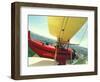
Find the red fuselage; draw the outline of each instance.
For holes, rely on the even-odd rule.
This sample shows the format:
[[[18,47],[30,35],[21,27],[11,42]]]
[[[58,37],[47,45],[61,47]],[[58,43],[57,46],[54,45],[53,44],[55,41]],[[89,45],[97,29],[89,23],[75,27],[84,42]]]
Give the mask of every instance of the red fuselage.
[[[28,43],[29,47],[33,50],[33,52],[37,53],[38,55],[42,57],[54,59],[55,55],[55,52],[56,48],[53,46],[44,44],[43,42],[33,39],[30,37],[30,32],[28,32]],[[71,58],[72,50],[71,48],[64,49],[64,50],[57,48],[57,52],[56,60],[62,64],[65,64],[67,60]]]

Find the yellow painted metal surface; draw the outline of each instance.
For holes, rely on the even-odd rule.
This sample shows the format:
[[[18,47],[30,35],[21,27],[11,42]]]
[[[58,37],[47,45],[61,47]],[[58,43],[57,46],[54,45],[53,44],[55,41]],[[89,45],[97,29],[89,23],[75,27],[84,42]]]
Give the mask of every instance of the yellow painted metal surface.
[[[71,17],[57,16],[48,16],[48,25],[50,34],[56,37],[61,41],[59,42],[65,42],[71,39],[75,34],[76,33],[80,30],[81,27],[83,26],[87,19],[86,17]]]

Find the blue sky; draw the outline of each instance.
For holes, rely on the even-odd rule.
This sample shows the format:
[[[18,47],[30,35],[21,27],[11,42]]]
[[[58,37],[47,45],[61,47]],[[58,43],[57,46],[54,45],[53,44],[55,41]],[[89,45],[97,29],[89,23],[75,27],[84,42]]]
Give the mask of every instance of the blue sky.
[[[48,37],[52,39],[55,39],[56,41],[56,37],[55,37],[51,35],[50,34],[48,28],[48,20],[47,16],[34,16],[30,15],[29,17],[28,15],[28,27],[31,32],[38,34],[43,36]],[[88,30],[87,32],[88,23],[86,22],[82,27],[73,37],[70,42],[73,43],[80,44],[80,46],[87,47],[88,46],[87,42],[88,44],[88,39],[87,41],[88,37]]]
[[[48,22],[46,21],[48,21],[47,16],[29,16],[28,21],[29,19],[29,30],[34,33],[47,37],[54,39],[55,39],[57,38],[49,34],[48,26]]]

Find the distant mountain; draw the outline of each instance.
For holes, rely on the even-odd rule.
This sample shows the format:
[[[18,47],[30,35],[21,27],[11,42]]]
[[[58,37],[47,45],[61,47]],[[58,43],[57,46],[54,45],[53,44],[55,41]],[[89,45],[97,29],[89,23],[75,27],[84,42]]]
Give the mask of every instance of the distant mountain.
[[[37,34],[33,33],[31,33],[31,38],[33,38],[37,40],[41,41],[47,44],[51,44],[56,42],[56,40],[51,39]]]

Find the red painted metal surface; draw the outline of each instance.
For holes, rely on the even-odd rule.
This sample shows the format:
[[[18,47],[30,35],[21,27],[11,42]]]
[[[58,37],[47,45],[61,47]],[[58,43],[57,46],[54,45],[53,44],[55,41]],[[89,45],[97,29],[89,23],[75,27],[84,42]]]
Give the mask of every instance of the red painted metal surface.
[[[47,45],[40,41],[33,39],[31,39],[30,34],[30,32],[28,32],[28,43],[29,47],[33,50],[33,52],[37,53],[38,55],[42,57],[54,59],[55,53],[56,48],[50,45]],[[72,50],[71,48],[68,48],[63,50],[61,49],[57,49],[57,55],[56,60],[61,63],[58,64],[65,64],[67,60],[71,58]],[[62,54],[61,55],[61,53],[62,53]]]

